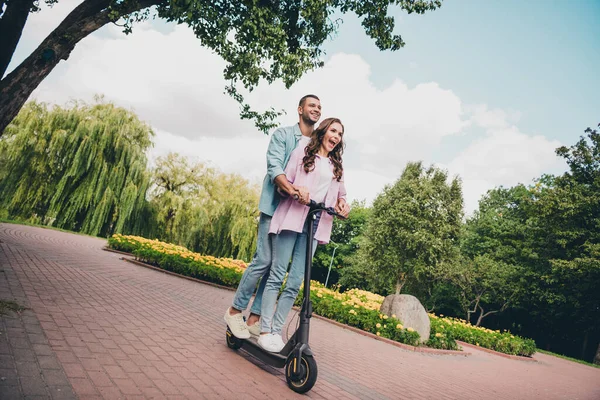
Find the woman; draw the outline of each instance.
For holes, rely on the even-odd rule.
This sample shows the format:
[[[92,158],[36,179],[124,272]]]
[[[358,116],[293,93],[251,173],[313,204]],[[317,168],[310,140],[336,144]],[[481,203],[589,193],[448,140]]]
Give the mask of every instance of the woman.
[[[270,352],[279,352],[284,346],[281,330],[296,298],[303,280],[306,251],[307,235],[305,223],[309,208],[289,197],[280,202],[273,216],[269,231],[273,236],[273,255],[270,273],[263,294],[261,314],[261,333],[258,342],[261,347]],[[296,186],[306,187],[311,195],[311,199],[317,202],[324,202],[327,207],[334,207],[339,198],[345,198],[346,193],[343,178],[342,156],[344,147],[343,139],[344,127],[338,118],[329,118],[322,121],[318,128],[313,132],[310,142],[305,148],[299,147],[292,152],[285,171],[288,180]],[[324,212],[315,224],[313,255],[317,243],[329,243],[334,218]],[[277,297],[283,282],[289,262],[292,257],[295,261],[288,275],[286,286],[277,303]]]

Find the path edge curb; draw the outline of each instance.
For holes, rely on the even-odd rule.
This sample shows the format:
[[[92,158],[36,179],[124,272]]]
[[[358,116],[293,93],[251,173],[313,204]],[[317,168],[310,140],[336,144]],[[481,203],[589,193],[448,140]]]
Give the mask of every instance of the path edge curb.
[[[519,361],[530,362],[539,362],[532,357],[527,357],[523,356],[513,355],[502,353],[491,349],[485,348],[468,343],[461,341],[457,340],[457,344],[458,343],[462,346],[471,348],[502,357]]]

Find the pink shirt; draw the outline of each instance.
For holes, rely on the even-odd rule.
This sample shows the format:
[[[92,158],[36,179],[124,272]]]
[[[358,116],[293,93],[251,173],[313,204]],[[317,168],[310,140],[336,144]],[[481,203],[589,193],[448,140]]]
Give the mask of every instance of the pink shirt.
[[[305,172],[302,162],[305,152],[305,146],[298,146],[292,153],[289,161],[285,169],[287,179],[296,186],[303,186],[308,188],[309,193],[313,193],[316,189],[319,176],[316,168],[329,168],[332,176],[331,183],[327,192],[324,203],[328,207],[334,207],[338,199],[346,197],[346,191],[342,176],[340,183],[335,179],[333,173],[334,166],[328,158],[315,157],[315,169],[309,173]],[[269,232],[278,234],[284,230],[289,230],[301,233],[310,207],[301,204],[291,197],[287,197],[281,200],[272,218]],[[322,212],[318,227],[315,236],[319,243],[324,244],[329,242],[332,229],[333,217],[325,212]]]

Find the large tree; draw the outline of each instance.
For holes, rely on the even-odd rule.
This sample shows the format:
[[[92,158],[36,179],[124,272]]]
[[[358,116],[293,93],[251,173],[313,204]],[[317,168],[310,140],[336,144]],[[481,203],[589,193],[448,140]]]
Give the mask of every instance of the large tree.
[[[149,184],[149,177],[146,171],[146,150],[152,145],[151,138],[154,132],[131,112],[107,103],[90,104],[76,103],[70,108],[55,107],[50,109],[44,104],[30,102],[19,114],[0,141],[0,209],[4,209],[8,217],[26,220],[90,234],[104,236],[115,233],[139,231],[140,212],[144,211],[145,197]]]
[[[532,265],[532,273],[537,279],[531,281],[537,282],[532,291],[536,301],[550,311],[553,320],[546,332],[560,341],[578,338],[581,342],[580,356],[592,357],[592,347],[600,346],[600,237],[600,132],[589,127],[579,141],[570,147],[563,146],[557,149],[557,154],[566,160],[569,170],[559,177],[543,177],[534,190],[535,195],[530,204],[530,221],[536,240],[532,242],[540,261]],[[550,325],[549,321],[541,315],[544,325]]]
[[[425,169],[421,162],[408,163],[400,178],[392,186],[387,186],[374,202],[365,233],[365,240],[360,250],[363,255],[362,260],[369,265],[372,278],[389,287],[394,287],[397,295],[405,285],[421,278],[429,279],[441,265],[450,260],[454,255],[460,232],[463,202],[461,184],[458,178],[449,180],[446,172],[432,166]]]
[[[261,81],[271,82],[281,79],[288,88],[306,72],[323,65],[323,42],[337,32],[340,19],[333,16],[352,12],[361,18],[366,34],[375,40],[377,47],[382,50],[397,50],[404,46],[401,36],[394,33],[395,19],[388,14],[394,5],[408,13],[421,13],[441,7],[441,0],[249,0],[233,1],[211,0],[84,0],[60,24],[25,60],[5,77],[6,70],[18,44],[24,27],[30,13],[39,11],[39,2],[54,4],[60,0],[0,0],[0,122],[0,135],[15,116],[34,90],[61,60],[66,60],[76,45],[87,36],[107,24],[123,21],[125,33],[130,33],[134,23],[154,16],[190,26],[202,45],[207,47],[227,61],[223,76],[230,83],[225,90],[241,104],[241,117],[254,120],[258,128],[266,131],[273,126],[273,119],[281,113],[272,109],[260,114],[249,107],[238,90],[242,87],[250,92]]]
[[[150,202],[156,213],[159,236],[164,240],[182,245],[199,252],[215,256],[240,258],[250,260],[256,242],[259,192],[257,187],[238,175],[226,174],[208,167],[201,163],[193,163],[188,159],[175,153],[171,153],[166,156],[157,158],[152,174],[152,188],[149,194]]]

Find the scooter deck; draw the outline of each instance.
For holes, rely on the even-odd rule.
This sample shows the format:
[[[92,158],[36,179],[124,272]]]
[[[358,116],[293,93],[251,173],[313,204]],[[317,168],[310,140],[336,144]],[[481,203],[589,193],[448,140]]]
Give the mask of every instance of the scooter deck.
[[[250,338],[241,340],[242,344],[241,348],[253,356],[268,364],[277,368],[283,368],[285,365],[288,357],[280,353],[274,353],[268,352],[260,347],[258,344],[258,338],[253,336]]]

